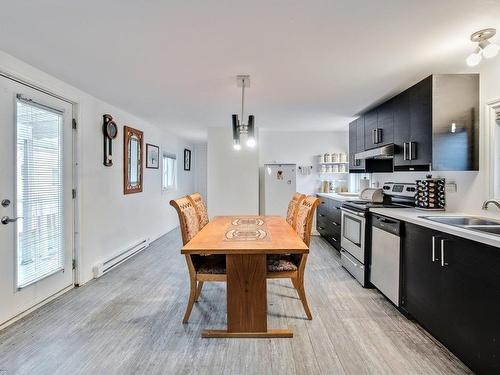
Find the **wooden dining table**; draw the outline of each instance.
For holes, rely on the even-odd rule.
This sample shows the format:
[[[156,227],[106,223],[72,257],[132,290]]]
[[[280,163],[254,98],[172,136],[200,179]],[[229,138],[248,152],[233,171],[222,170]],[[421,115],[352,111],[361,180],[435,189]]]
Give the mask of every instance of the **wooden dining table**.
[[[182,248],[181,254],[224,254],[226,258],[227,292],[227,330],[207,329],[202,332],[202,338],[213,338],[260,337],[264,338],[293,337],[293,332],[289,329],[269,329],[267,322],[267,254],[307,254],[310,250],[283,217],[275,216],[216,216],[203,229]]]

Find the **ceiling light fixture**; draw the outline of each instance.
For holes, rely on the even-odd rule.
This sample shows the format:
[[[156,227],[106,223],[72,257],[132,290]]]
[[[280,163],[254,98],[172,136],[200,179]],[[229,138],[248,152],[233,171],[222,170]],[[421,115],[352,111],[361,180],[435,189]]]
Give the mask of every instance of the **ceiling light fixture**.
[[[482,57],[487,58],[492,58],[498,55],[500,48],[497,44],[489,42],[489,39],[493,37],[496,33],[496,29],[492,28],[488,28],[476,32],[472,34],[470,38],[472,42],[479,43],[475,51],[467,57],[466,62],[468,66],[476,66],[482,61]]]
[[[242,122],[241,124],[237,114],[233,114],[232,117],[233,143],[234,150],[241,150],[241,145],[240,141],[241,135],[246,135],[247,137],[246,145],[251,148],[256,147],[254,116],[249,114],[247,125]],[[250,86],[250,75],[237,75],[237,86],[242,88],[241,120],[243,122],[244,110],[244,98],[245,88]]]

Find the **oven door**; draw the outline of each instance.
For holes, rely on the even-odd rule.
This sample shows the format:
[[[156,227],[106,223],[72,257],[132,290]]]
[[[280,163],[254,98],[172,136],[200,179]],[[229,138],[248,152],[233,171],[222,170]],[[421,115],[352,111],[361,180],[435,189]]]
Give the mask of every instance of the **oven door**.
[[[364,213],[356,212],[342,208],[342,228],[341,247],[352,255],[360,262],[364,265],[365,259],[365,230],[366,220]]]

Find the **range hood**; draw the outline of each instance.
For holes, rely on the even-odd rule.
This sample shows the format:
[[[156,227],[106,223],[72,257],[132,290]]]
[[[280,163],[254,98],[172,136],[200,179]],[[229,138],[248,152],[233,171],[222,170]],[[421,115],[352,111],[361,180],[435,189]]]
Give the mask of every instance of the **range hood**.
[[[387,145],[372,149],[358,153],[355,154],[355,159],[359,160],[368,159],[388,159],[393,158],[394,154],[394,144],[391,144]]]

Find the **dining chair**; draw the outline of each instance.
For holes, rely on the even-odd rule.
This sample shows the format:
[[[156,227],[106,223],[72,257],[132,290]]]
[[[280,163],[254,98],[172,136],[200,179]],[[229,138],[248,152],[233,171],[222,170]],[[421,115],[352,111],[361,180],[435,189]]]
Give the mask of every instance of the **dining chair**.
[[[304,275],[307,258],[307,254],[287,254],[283,255],[269,255],[267,258],[267,279],[286,278],[290,278],[299,296],[308,319],[312,320],[312,315],[309,308],[304,287]],[[299,204],[298,210],[295,221],[296,225],[295,231],[308,247],[310,244],[311,232],[313,219],[315,211],[320,202],[319,199],[313,196],[306,196]]]
[[[205,203],[201,194],[199,193],[196,193],[186,196],[191,202],[193,205],[196,211],[199,223],[199,229],[201,230],[209,221],[207,209],[207,207]]]
[[[190,291],[188,303],[185,314],[183,319],[183,323],[187,323],[189,319],[194,302],[196,302],[201,292],[203,282],[210,281],[226,282],[226,276],[225,255],[210,255],[206,256],[185,254],[185,258],[187,263],[190,279]],[[199,231],[200,227],[196,210],[192,202],[188,198],[185,197],[170,201],[170,205],[174,207],[178,214],[180,225],[183,245],[187,244]]]
[[[293,227],[295,229],[299,205],[302,200],[305,199],[306,195],[296,192],[292,197],[288,205],[287,213],[286,218],[287,223]]]

